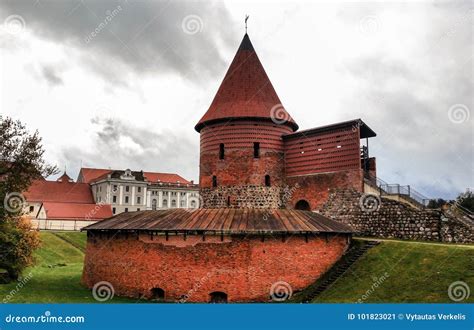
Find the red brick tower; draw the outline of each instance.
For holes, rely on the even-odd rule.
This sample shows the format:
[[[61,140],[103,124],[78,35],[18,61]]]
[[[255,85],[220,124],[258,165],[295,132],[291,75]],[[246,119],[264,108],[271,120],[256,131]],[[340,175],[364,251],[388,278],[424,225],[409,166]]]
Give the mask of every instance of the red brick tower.
[[[280,191],[284,181],[284,149],[282,135],[296,131],[298,126],[284,108],[269,79],[259,59],[247,34],[246,33],[209,109],[194,128],[200,133],[200,184],[204,208],[229,207],[276,208],[280,206]]]

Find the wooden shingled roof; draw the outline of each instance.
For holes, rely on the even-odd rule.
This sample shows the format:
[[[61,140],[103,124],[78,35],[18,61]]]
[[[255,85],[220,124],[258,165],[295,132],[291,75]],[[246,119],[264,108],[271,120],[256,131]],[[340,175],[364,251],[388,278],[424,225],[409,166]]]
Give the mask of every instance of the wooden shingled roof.
[[[126,212],[88,226],[82,230],[101,231],[127,231],[186,232],[210,232],[230,234],[267,233],[350,233],[354,232],[349,226],[313,212],[307,211],[280,209],[270,209],[266,210],[222,208],[218,209],[203,209],[191,210],[181,209],[148,211]]]

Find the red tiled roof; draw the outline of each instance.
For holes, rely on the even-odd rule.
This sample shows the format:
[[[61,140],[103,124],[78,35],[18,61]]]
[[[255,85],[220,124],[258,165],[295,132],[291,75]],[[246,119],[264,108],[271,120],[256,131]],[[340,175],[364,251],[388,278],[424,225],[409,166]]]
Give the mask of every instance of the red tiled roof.
[[[93,204],[94,202],[93,196],[89,185],[85,183],[77,183],[65,181],[61,182],[56,181],[36,180],[24,194],[27,201],[32,202],[52,202],[75,203],[89,203]]]
[[[112,217],[112,210],[110,205],[106,204],[86,204],[68,203],[48,202],[44,202],[43,207],[46,212],[47,219],[60,219],[83,220],[102,220],[107,218]]]
[[[208,123],[233,118],[247,118],[270,119],[273,117],[277,119],[276,123],[283,123],[290,126],[295,132],[298,126],[284,108],[267,75],[255,51],[247,34],[245,34],[240,46],[220,86],[210,107],[195,127],[198,132]]]
[[[152,182],[175,183],[179,182],[183,184],[191,183],[179,175],[174,173],[145,172],[144,171],[144,175],[148,181]],[[93,182],[100,178],[104,178],[108,176],[106,175],[116,170],[108,169],[85,168],[81,168],[80,175],[79,173],[78,181],[89,183]]]

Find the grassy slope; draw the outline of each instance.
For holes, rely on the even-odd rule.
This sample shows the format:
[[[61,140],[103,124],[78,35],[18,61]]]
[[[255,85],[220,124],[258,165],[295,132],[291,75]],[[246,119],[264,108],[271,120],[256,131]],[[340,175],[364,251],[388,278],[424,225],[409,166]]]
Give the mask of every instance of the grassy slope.
[[[364,302],[450,302],[446,291],[451,282],[461,280],[469,284],[471,291],[474,291],[474,246],[458,246],[442,244],[428,244],[412,242],[386,241],[372,249],[355,264],[352,269],[314,301],[317,302],[356,302],[372,285],[374,276],[380,276],[387,272],[389,276]],[[68,302],[95,302],[90,291],[80,285],[84,254],[80,248],[85,246],[85,234],[74,232],[61,233],[41,232],[42,246],[36,253],[37,265],[26,271],[25,276],[31,271],[33,276],[8,302],[53,302],[57,303]],[[0,303],[9,292],[16,287],[16,283],[0,286]],[[136,301],[123,298],[115,297],[110,302],[134,302]],[[466,302],[474,302],[474,293],[471,292],[471,297]],[[58,233],[62,238],[57,237]]]
[[[374,284],[374,278],[380,278],[386,271],[388,276],[363,302],[451,302],[448,296],[448,286],[455,281],[464,281],[474,291],[474,246],[468,246],[395,241],[384,241],[378,246],[370,250],[342,277],[318,297],[313,302],[357,302]],[[461,302],[474,302],[474,295],[471,291],[471,297]]]
[[[68,302],[72,303],[79,302],[96,302],[92,296],[91,291],[80,285],[80,280],[82,272],[84,253],[79,249],[60,238],[49,232],[41,232],[42,246],[36,253],[37,262],[36,266],[26,270],[24,273],[25,277],[31,271],[33,277],[8,301],[14,303],[35,302],[48,303],[52,302],[59,303]],[[15,282],[7,285],[0,285],[0,303],[17,285]],[[82,240],[80,244],[85,245],[85,234],[75,232],[73,233],[63,233],[71,239],[78,242]],[[124,302],[129,300],[114,297],[111,302]]]

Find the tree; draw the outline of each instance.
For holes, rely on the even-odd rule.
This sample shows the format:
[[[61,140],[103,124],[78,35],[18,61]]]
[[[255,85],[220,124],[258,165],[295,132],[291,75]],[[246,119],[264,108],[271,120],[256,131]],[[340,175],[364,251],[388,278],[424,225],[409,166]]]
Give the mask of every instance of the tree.
[[[474,212],[474,194],[472,191],[468,190],[464,193],[462,193],[457,197],[456,201],[456,205],[457,204],[464,208],[470,210],[468,211]]]
[[[440,208],[447,203],[449,203],[445,200],[440,198],[438,199],[430,199],[428,203],[427,207],[431,209],[436,209]]]
[[[20,121],[15,121],[7,117],[0,116],[0,238],[0,269],[6,270],[10,280],[16,280],[24,268],[34,263],[33,252],[39,245],[38,233],[31,230],[31,224],[23,215],[23,206],[25,202],[23,195],[33,181],[57,173],[57,168],[46,164],[43,157],[44,152],[38,132],[29,133]]]

